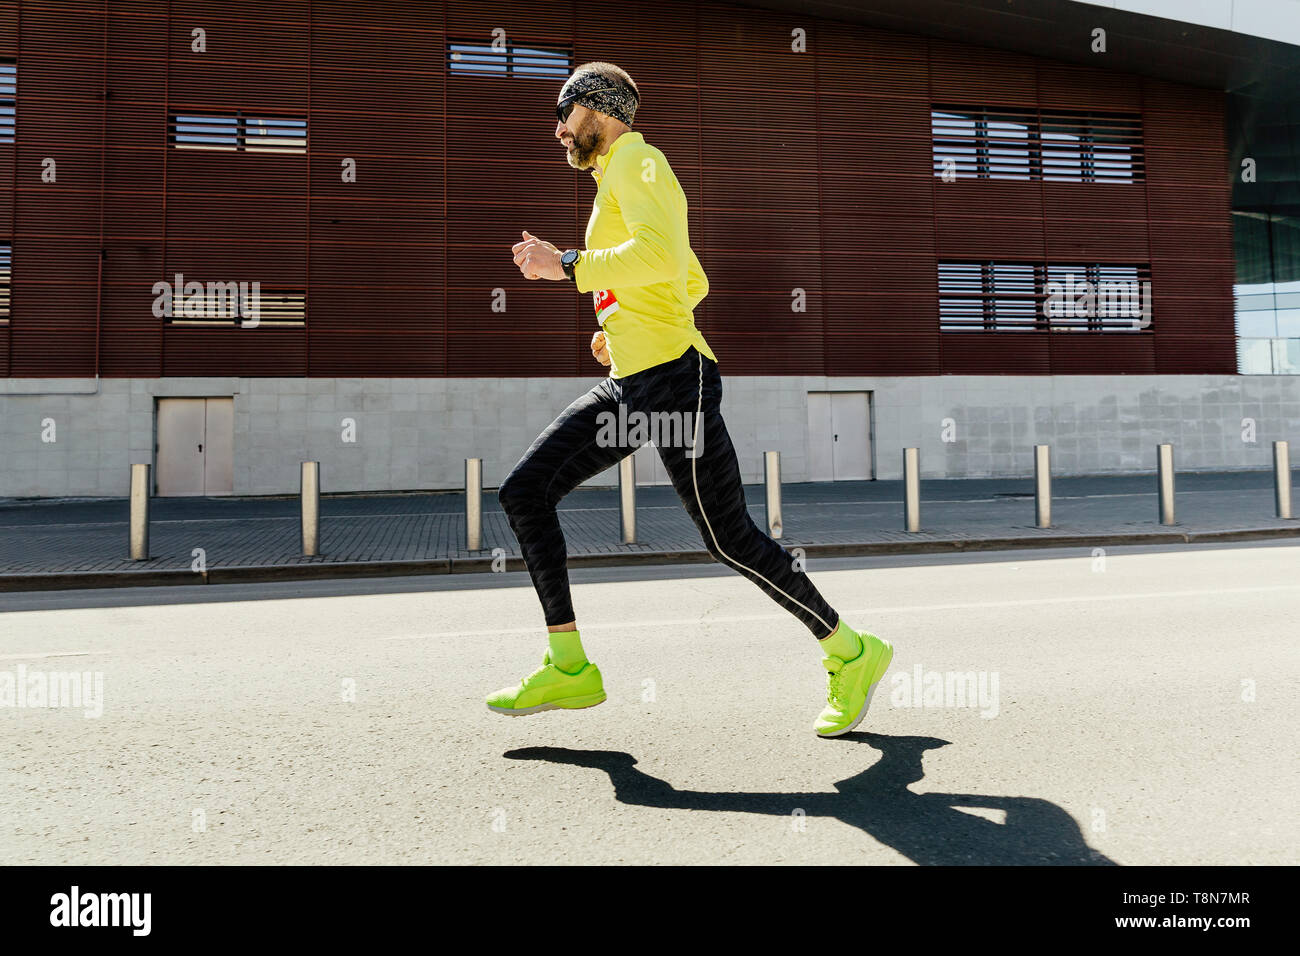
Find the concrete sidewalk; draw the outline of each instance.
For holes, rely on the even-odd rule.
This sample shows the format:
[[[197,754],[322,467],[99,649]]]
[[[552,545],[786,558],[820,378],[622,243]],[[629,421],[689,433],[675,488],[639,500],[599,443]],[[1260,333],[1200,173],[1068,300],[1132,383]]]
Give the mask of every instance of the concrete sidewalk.
[[[499,547],[507,570],[523,570],[516,541],[492,491],[484,491],[483,549],[465,551],[463,495],[449,492],[323,497],[321,505],[321,555],[300,555],[297,498],[160,498],[152,501],[151,559],[137,562],[127,558],[127,499],[0,499],[0,591],[488,571]],[[820,556],[1035,547],[1088,546],[1300,536],[1300,520],[1275,518],[1272,472],[1183,473],[1177,476],[1176,526],[1158,524],[1155,474],[1054,478],[1053,528],[1034,527],[1033,479],[959,479],[922,481],[921,532],[903,531],[901,481],[792,484],[783,487],[784,547]],[[619,545],[618,492],[612,489],[578,489],[561,503],[560,514],[572,566],[586,565],[713,561],[671,486],[638,488],[637,545]],[[745,487],[754,523],[765,529],[762,485]],[[195,570],[198,549],[202,549],[203,570]]]

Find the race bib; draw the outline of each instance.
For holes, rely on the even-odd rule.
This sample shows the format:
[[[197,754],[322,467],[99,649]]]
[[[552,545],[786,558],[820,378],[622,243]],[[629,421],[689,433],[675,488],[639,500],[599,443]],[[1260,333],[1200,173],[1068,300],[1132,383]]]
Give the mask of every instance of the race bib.
[[[593,301],[598,323],[603,326],[607,318],[619,309],[619,304],[611,289],[593,291]]]

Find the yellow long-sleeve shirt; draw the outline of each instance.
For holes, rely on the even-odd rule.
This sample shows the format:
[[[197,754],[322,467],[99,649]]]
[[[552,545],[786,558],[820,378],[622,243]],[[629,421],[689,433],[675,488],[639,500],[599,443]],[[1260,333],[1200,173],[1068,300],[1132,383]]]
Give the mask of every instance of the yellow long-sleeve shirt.
[[[579,291],[592,293],[597,319],[605,332],[611,360],[610,375],[617,379],[680,357],[692,344],[708,358],[717,361],[700,331],[694,325],[693,309],[708,293],[708,280],[689,243],[686,197],[663,152],[644,141],[642,133],[630,130],[620,135],[591,170],[599,186],[585,234],[585,248],[573,272]]]

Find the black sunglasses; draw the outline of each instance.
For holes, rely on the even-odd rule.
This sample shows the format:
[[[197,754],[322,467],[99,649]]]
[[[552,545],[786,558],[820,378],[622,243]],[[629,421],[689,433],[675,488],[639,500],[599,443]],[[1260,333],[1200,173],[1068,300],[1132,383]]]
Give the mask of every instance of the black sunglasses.
[[[613,91],[617,88],[602,88],[600,89],[585,91],[575,94],[567,100],[557,105],[556,110],[556,114],[561,124],[567,123],[568,118],[571,114],[577,99],[589,93],[593,93],[609,91]]]

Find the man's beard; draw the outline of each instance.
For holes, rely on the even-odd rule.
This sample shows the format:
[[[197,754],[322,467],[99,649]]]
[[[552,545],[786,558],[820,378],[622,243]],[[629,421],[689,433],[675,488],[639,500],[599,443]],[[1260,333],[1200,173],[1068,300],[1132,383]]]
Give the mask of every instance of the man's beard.
[[[588,115],[583,124],[573,134],[573,149],[566,150],[567,162],[576,169],[583,170],[593,167],[597,156],[601,154],[601,130],[593,115]]]

